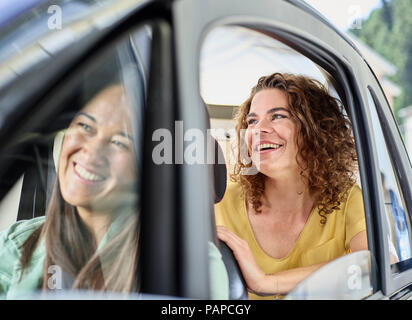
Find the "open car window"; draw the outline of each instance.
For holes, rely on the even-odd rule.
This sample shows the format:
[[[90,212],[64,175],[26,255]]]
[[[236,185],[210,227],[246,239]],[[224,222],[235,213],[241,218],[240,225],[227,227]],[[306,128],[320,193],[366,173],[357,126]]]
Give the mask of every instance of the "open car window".
[[[234,117],[239,107],[248,97],[251,89],[261,76],[277,72],[289,73],[303,75],[316,79],[328,89],[331,96],[340,99],[335,87],[333,77],[319,65],[273,36],[253,29],[240,26],[226,25],[211,29],[205,36],[200,57],[200,88],[201,96],[207,107],[210,117],[210,124],[214,138],[219,142],[224,151],[227,167],[233,165],[235,160],[233,152],[235,140]]]
[[[326,87],[330,95],[335,98],[342,107],[343,114],[351,119],[345,100],[342,89],[335,77],[326,70],[323,65],[319,64],[288,44],[281,36],[269,32],[237,25],[222,25],[209,29],[204,36],[200,58],[200,91],[209,113],[212,133],[224,151],[228,175],[229,179],[237,160],[237,138],[234,118],[240,105],[248,98],[252,88],[260,77],[269,75],[276,72],[303,75],[318,81]],[[373,255],[370,251],[350,253],[330,262],[302,283],[288,298],[295,299],[351,299],[364,298],[373,294],[373,273],[375,269],[370,266],[375,264]],[[362,187],[358,169],[355,175],[357,184]],[[340,280],[335,281],[338,274],[343,276]]]

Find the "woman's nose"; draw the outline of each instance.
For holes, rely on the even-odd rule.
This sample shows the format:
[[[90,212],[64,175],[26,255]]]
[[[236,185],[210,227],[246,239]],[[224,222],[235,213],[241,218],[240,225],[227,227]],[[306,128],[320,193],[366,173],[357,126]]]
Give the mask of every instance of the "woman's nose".
[[[83,149],[86,157],[88,161],[89,161],[95,165],[104,165],[107,163],[108,155],[108,146],[105,140],[97,137],[93,137],[88,140]]]
[[[273,131],[274,129],[270,122],[265,118],[263,118],[256,123],[254,130],[254,134],[257,135],[263,132],[265,133],[269,133]]]

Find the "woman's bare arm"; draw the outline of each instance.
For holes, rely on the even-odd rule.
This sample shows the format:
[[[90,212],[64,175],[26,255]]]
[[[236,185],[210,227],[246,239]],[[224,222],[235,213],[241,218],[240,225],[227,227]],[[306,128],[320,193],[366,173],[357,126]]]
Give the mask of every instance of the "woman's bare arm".
[[[217,234],[220,240],[224,241],[232,250],[238,262],[248,287],[248,290],[262,295],[283,294],[290,292],[295,286],[315,271],[330,261],[305,267],[291,269],[273,274],[265,274],[258,266],[246,241],[240,238],[224,226],[217,226]],[[351,251],[368,250],[367,244],[366,231],[361,231],[350,241]]]

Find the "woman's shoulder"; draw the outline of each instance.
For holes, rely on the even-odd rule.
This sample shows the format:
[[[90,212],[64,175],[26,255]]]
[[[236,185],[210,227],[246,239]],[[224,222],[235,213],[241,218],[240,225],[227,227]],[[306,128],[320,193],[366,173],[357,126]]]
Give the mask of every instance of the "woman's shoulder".
[[[240,209],[238,208],[241,203],[243,196],[243,190],[241,185],[239,182],[235,182],[230,180],[228,180],[223,198],[222,197],[221,201],[216,204],[215,203],[215,208],[219,211],[225,211],[229,210],[231,213],[235,208]]]
[[[362,190],[360,186],[356,183],[352,185],[352,186],[348,191],[346,201],[347,204],[350,203],[356,202],[363,201],[362,194]]]
[[[44,216],[28,220],[24,220],[18,221],[14,223],[9,227],[5,230],[0,232],[0,252],[4,250],[5,247],[12,246],[17,250],[21,247],[31,234],[43,224],[45,220]]]
[[[226,190],[222,199],[222,201],[232,201],[234,200],[239,201],[239,197],[241,197],[243,196],[243,192],[242,185],[237,181],[228,180],[226,187]]]
[[[362,191],[360,186],[356,183],[355,182],[349,190],[349,192],[350,194],[355,193],[359,193],[359,192],[361,193]]]
[[[237,182],[229,181],[226,188],[226,191],[223,198],[219,203],[215,204],[215,219],[217,225],[224,225],[232,229],[233,229],[235,225],[241,224],[243,215],[241,214],[244,208],[244,199],[242,186]]]
[[[5,230],[0,232],[0,295],[5,294],[13,281],[16,274],[16,267],[20,260],[21,254],[21,247],[31,234],[44,223],[45,217],[39,217],[34,219],[18,221],[14,223]]]

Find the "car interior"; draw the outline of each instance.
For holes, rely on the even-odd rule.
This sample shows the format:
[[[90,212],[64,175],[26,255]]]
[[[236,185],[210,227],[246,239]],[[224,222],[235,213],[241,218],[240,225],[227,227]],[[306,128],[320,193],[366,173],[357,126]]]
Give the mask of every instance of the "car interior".
[[[4,197],[0,204],[0,230],[4,230],[7,226],[16,221],[34,218],[45,214],[49,198],[56,176],[56,148],[62,139],[61,130],[66,128],[75,114],[93,94],[107,83],[107,79],[122,76],[115,73],[120,63],[126,65],[124,48],[111,57],[111,62],[106,62],[105,67],[85,72],[76,86],[66,93],[62,100],[64,112],[46,126],[42,126],[41,132],[28,133],[10,145],[9,152],[0,156],[4,159],[9,157],[13,157],[13,165],[7,171],[5,178],[1,180],[0,193]],[[227,134],[223,136],[215,136],[216,144],[216,160],[213,167],[215,204],[223,198],[230,167],[227,167],[231,135]],[[215,242],[221,252],[229,277],[229,299],[247,299],[248,296],[245,283],[233,254],[226,244],[215,238]],[[208,101],[208,89],[204,86],[202,95],[209,113],[212,128],[218,124],[222,124],[219,120],[230,122],[237,107],[214,101]],[[148,68],[141,61],[148,61],[148,55],[147,51],[137,51],[139,55],[134,64],[140,78],[141,88],[140,92],[144,92],[147,85],[145,80]],[[323,76],[323,82],[329,89],[332,95],[337,96],[333,78],[323,69],[312,63],[319,75]],[[287,48],[277,40],[263,35],[265,41],[271,41],[275,43],[278,54],[286,51],[289,56],[293,49]],[[145,41],[150,37],[150,32],[144,33],[136,33],[135,39],[140,37],[140,42]],[[226,164],[218,161],[218,157],[226,159]],[[129,43],[136,49],[136,40]],[[295,60],[299,56],[298,52],[293,52]],[[222,112],[222,110],[230,108],[231,112]],[[211,219],[212,226],[214,226],[214,215]],[[145,95],[140,93],[138,99]],[[258,40],[263,36],[258,34]],[[207,82],[207,78],[202,81]]]

